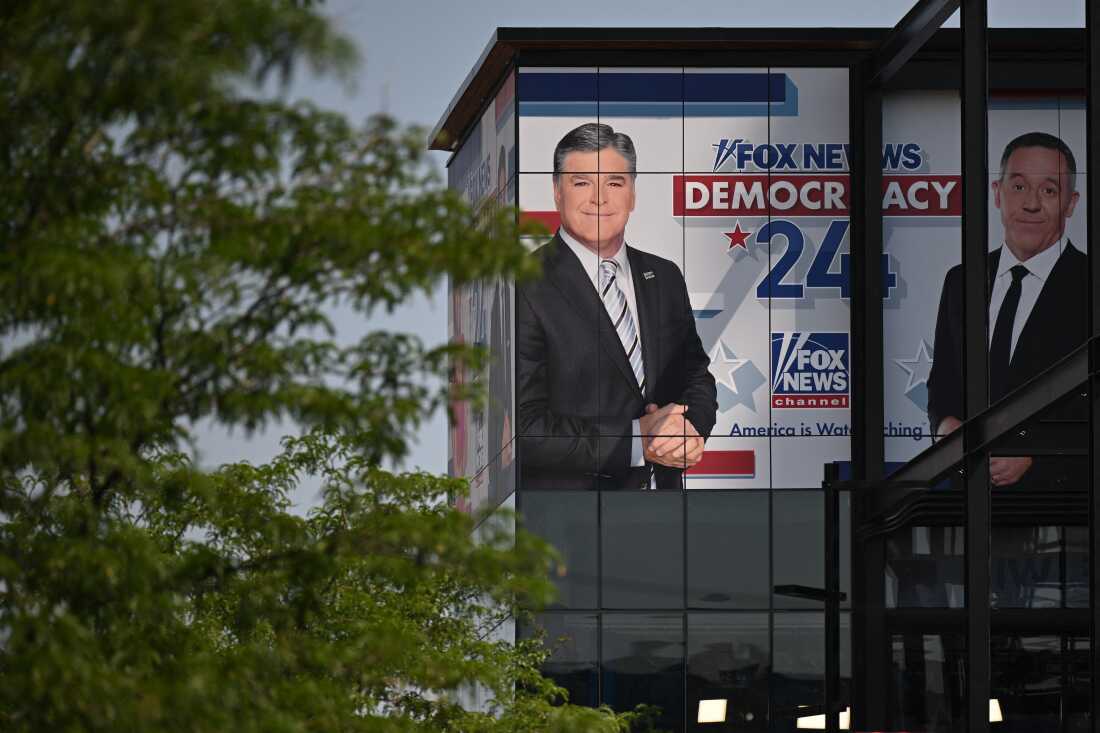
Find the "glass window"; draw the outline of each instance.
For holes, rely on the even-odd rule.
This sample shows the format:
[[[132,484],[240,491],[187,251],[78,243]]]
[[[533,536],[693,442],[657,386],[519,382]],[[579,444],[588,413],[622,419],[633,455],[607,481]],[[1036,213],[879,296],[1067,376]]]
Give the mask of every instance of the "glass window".
[[[1069,526],[1064,528],[1066,541],[1066,563],[1064,600],[1067,607],[1076,608],[1089,608],[1089,528],[1085,526]]]
[[[551,577],[558,591],[558,598],[550,608],[595,609],[598,604],[598,560],[597,539],[598,513],[597,494],[590,492],[523,492],[520,501],[525,527],[556,547],[561,559],[551,570]]]
[[[965,642],[962,634],[931,634],[909,633],[902,635],[894,635],[892,639],[892,662],[894,674],[890,704],[891,730],[948,731],[962,733],[965,729]]]
[[[820,491],[775,491],[773,495],[773,542],[774,604],[776,608],[823,608],[825,583],[824,572],[824,497]]]
[[[687,731],[768,731],[768,677],[770,666],[768,615],[763,613],[697,613],[688,615],[687,676]]]
[[[604,608],[682,608],[684,587],[683,546],[683,493],[643,491],[602,493],[602,603]]]
[[[964,544],[965,532],[960,526],[912,526],[902,528],[889,535],[886,544],[886,607],[962,608],[964,603]]]
[[[682,614],[653,615],[645,614],[604,614],[602,648],[602,701],[620,712],[630,710],[640,704],[653,706],[659,710],[651,724],[654,730],[681,732],[683,728],[683,694],[684,638]]]
[[[991,694],[1003,723],[999,728],[1008,731],[1025,731],[1036,733],[1089,730],[1089,638],[1053,636],[995,635],[991,641]]]
[[[694,608],[741,608],[764,609],[769,608],[768,537],[768,492],[735,492],[688,493],[687,550],[688,606]]]
[[[1064,529],[1056,526],[993,526],[991,530],[991,603],[993,608],[1056,608],[1063,605]]]
[[[598,620],[596,615],[545,613],[537,616],[533,627],[525,624],[521,629],[521,638],[533,638],[541,631],[545,644],[553,651],[542,667],[542,674],[567,691],[569,703],[595,707],[598,703]]]
[[[795,729],[800,721],[804,727],[812,722],[809,717],[824,715],[825,640],[823,613],[774,613],[772,689],[772,707],[775,730]]]

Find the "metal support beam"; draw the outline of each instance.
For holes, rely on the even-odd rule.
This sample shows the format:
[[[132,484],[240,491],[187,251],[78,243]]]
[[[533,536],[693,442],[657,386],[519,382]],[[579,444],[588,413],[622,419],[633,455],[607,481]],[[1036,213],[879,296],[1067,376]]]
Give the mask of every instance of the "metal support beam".
[[[1085,383],[1099,365],[1089,366],[1089,344],[1083,344],[1044,372],[1012,393],[1011,398],[1000,401],[980,414],[970,416],[967,430],[951,433],[890,475],[885,491],[892,484],[934,483],[955,467],[964,457],[963,432],[971,438],[970,450],[991,447],[995,441],[1001,446],[1008,432],[1029,421]],[[985,284],[981,286],[984,293]]]
[[[840,649],[839,636],[839,607],[840,599],[839,576],[839,493],[835,486],[839,473],[837,463],[827,464],[823,495],[825,503],[824,511],[825,549],[825,681],[824,689],[825,705],[825,733],[839,733],[839,693],[840,689],[839,660]]]
[[[851,69],[850,96],[850,127],[852,144],[850,234],[852,271],[851,322],[853,363],[864,367],[853,371],[852,406],[852,463],[854,479],[869,482],[881,480],[884,468],[884,422],[882,272],[882,173],[880,156],[882,148],[882,90],[868,83],[869,66],[863,65]],[[887,727],[885,684],[889,677],[889,642],[884,633],[884,559],[881,540],[875,537],[859,549],[860,562],[853,563],[853,593],[852,646],[854,698],[852,704],[855,728],[871,729]],[[861,498],[853,503],[857,526],[867,500]]]
[[[872,58],[868,82],[872,86],[883,87],[903,65],[932,37],[959,6],[959,0],[919,0],[898,23],[876,51]]]
[[[1089,402],[1089,444],[1091,448],[1089,491],[1089,521],[1090,551],[1089,555],[1090,597],[1090,717],[1092,732],[1100,733],[1097,705],[1100,698],[1100,587],[1100,499],[1095,491],[1100,476],[1100,379],[1091,375],[1088,382]],[[1100,144],[1096,141],[1100,132],[1100,34],[1095,25],[1100,19],[1095,2],[1086,2],[1086,182],[1085,191],[1097,180],[1093,173],[1094,168],[1100,165]],[[1100,244],[1100,195],[1089,195],[1087,199],[1087,236],[1090,272],[1089,303],[1089,340],[1088,349],[1090,374],[1095,375],[1100,365],[1100,351],[1097,347],[1100,324],[1100,259],[1095,250]]]
[[[962,59],[963,211],[962,224],[963,240],[964,322],[965,348],[964,377],[967,418],[983,412],[988,406],[987,294],[988,230],[987,193],[988,180],[987,149],[988,31],[987,0],[962,0]],[[980,444],[982,437],[964,425],[966,524],[967,699],[966,730],[970,733],[988,732],[991,669],[990,652],[990,493],[988,458],[982,451],[971,451]]]
[[[864,84],[861,94],[853,94],[853,130],[860,133],[853,146],[851,233],[852,293],[850,297],[853,363],[864,367],[853,373],[852,406],[852,457],[854,478],[871,481],[881,479],[884,468],[884,417],[883,330],[883,234],[881,149],[883,145],[882,124],[882,89]],[[860,74],[866,79],[867,69]]]

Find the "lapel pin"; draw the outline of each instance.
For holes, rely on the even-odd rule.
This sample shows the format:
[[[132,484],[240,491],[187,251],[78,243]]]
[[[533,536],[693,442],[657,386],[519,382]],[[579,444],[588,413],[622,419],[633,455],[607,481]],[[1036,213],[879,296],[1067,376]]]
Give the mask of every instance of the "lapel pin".
[[[646,271],[642,274],[646,280],[654,279],[655,275],[653,271]]]

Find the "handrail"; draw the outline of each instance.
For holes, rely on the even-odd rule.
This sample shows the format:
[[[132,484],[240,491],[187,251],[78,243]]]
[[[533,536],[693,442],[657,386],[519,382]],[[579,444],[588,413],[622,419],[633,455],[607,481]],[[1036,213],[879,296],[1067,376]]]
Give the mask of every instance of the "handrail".
[[[877,481],[849,480],[826,481],[832,488],[859,492],[871,500],[868,517],[873,521],[893,509],[895,517],[906,510],[897,505],[916,494],[923,494],[958,470],[966,458],[988,450],[1027,422],[1069,395],[1098,373],[1100,337],[1092,337],[1052,366],[983,411],[967,420],[957,429],[917,455],[886,478]],[[1037,446],[1037,454],[1070,455],[1087,453],[1088,445],[1077,445],[1085,433],[1070,428],[1060,430],[1057,445]],[[1020,441],[1029,440],[1025,429],[1016,438]]]

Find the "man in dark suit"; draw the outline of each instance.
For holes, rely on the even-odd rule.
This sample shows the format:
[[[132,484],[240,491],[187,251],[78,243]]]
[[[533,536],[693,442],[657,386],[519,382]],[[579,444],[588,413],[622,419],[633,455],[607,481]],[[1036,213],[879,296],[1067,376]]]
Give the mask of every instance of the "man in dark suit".
[[[625,244],[624,230],[635,203],[636,154],[631,139],[607,125],[591,123],[580,126],[563,137],[554,151],[554,199],[562,224],[552,240],[533,255],[541,259],[542,277],[516,285],[516,362],[517,426],[521,488],[680,488],[682,471],[698,462],[717,414],[716,389],[694,322],[683,275],[674,263]]]
[[[992,184],[995,206],[999,210],[1005,233],[1004,245],[989,254],[988,266],[990,402],[996,401],[1046,369],[1082,343],[1086,335],[1088,272],[1087,257],[1064,236],[1066,220],[1072,215],[1080,195],[1075,190],[1076,163],[1073,154],[1061,139],[1047,133],[1033,132],[1017,137],[1006,146],[1001,159],[1000,178]],[[936,328],[933,364],[928,382],[930,427],[935,434],[945,435],[958,427],[964,412],[962,306],[964,300],[961,264],[948,271],[940,301]],[[997,486],[1016,484],[1033,468],[1033,457],[993,457],[990,462],[991,481]]]

